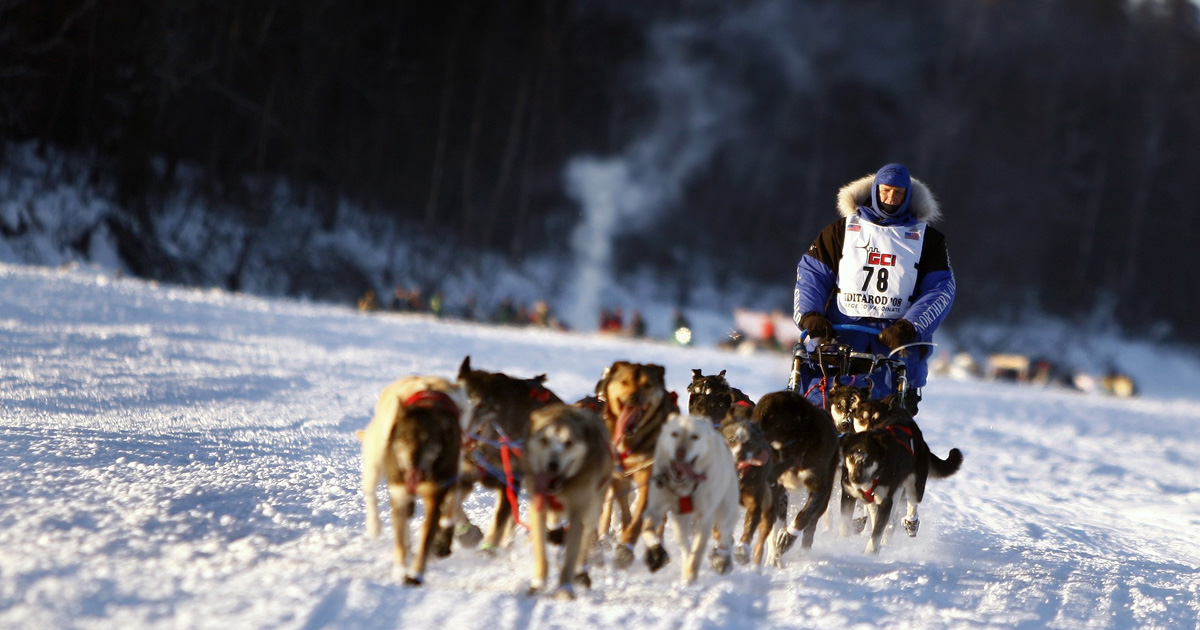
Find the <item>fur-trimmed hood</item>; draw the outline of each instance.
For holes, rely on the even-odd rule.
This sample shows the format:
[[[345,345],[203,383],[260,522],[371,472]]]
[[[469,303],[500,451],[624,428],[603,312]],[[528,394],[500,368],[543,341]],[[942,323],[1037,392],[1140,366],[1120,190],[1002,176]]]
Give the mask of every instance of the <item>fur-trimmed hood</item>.
[[[872,207],[872,190],[876,175],[870,174],[843,186],[838,192],[838,210],[840,215],[844,217],[856,216],[858,206]],[[932,224],[941,219],[941,212],[937,201],[933,194],[925,184],[913,176],[911,182],[909,209],[917,221],[922,221]]]

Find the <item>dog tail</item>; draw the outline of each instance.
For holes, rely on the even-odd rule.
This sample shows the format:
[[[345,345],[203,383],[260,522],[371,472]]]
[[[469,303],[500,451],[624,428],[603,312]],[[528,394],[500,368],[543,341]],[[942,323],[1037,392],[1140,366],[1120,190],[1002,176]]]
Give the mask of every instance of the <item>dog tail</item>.
[[[395,395],[385,395],[377,402],[374,418],[365,430],[361,432],[360,439],[362,443],[362,483],[366,512],[366,525],[368,536],[373,539],[380,534],[380,523],[376,490],[378,485],[392,431],[402,410],[399,397]]]
[[[936,478],[945,478],[951,476],[959,470],[963,461],[963,454],[958,448],[952,448],[946,459],[943,460],[931,452],[929,454],[930,471],[932,476]]]

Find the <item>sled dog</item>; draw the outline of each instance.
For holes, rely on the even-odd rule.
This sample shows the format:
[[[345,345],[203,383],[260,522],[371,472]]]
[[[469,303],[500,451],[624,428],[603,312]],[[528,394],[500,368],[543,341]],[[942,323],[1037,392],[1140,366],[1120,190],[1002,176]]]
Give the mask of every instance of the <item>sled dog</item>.
[[[613,465],[607,428],[597,414],[584,408],[558,403],[545,406],[533,412],[529,437],[525,447],[526,485],[531,494],[529,521],[533,546],[533,571],[529,592],[538,592],[546,586],[547,570],[546,548],[548,519],[553,515],[556,524],[560,515],[566,517],[565,548],[555,598],[574,598],[573,581],[590,587],[587,559],[589,550],[595,547],[597,531],[595,527],[613,476]]]
[[[838,382],[829,389],[828,408],[834,422],[836,431],[841,434],[849,433],[853,430],[852,421],[853,414],[857,407],[859,402],[869,399],[870,389]]]
[[[734,458],[738,480],[740,502],[745,511],[742,533],[738,544],[734,549],[734,558],[740,565],[750,561],[750,545],[753,540],[753,561],[757,566],[762,564],[764,545],[769,536],[775,520],[775,480],[770,447],[759,425],[747,419],[739,419],[723,424],[721,431]]]
[[[774,532],[769,557],[772,564],[779,564],[781,556],[801,537],[803,549],[811,548],[818,520],[828,506],[837,464],[838,445],[831,416],[797,392],[785,390],[765,394],[756,406],[753,419],[761,428],[773,451],[773,473],[777,475],[779,490],[776,503]],[[791,522],[787,524],[789,494],[798,493],[805,491],[805,501]]]
[[[705,416],[674,413],[663,427],[656,447],[643,536],[647,548],[646,561],[651,571],[656,571],[667,562],[668,557],[662,545],[661,526],[671,512],[675,538],[683,553],[681,576],[682,584],[691,584],[696,578],[702,553],[707,543],[710,532],[716,531],[716,544],[710,555],[710,565],[719,575],[731,571],[731,545],[738,512],[737,476],[732,456],[722,437]]]
[[[865,550],[868,554],[878,553],[898,493],[902,492],[907,505],[907,513],[902,522],[909,537],[916,536],[919,525],[917,508],[923,497],[928,477],[943,478],[953,475],[961,466],[964,457],[959,449],[952,447],[945,461],[932,453],[915,421],[906,410],[891,407],[887,401],[868,400],[860,403],[854,419],[855,428],[863,430],[842,437],[841,450],[844,471],[842,484],[844,493],[841,507],[844,523],[848,522],[856,499],[866,506],[871,528],[870,539]]]
[[[433,544],[435,532],[444,513],[450,518],[458,508],[450,491],[457,469],[463,424],[470,411],[469,402],[463,389],[439,377],[427,376],[411,376],[397,380],[383,390],[376,405],[374,416],[366,429],[357,433],[362,443],[362,486],[366,507],[366,522],[368,533],[374,539],[380,532],[376,489],[382,476],[387,486],[395,536],[394,553],[396,568],[407,571],[404,580],[407,585],[422,585],[428,555]],[[424,502],[425,516],[415,557],[410,568],[408,564],[409,541],[408,524],[413,514],[417,496]]]
[[[607,536],[615,502],[621,509],[621,528],[613,562],[620,568],[627,568],[634,560],[634,546],[641,529],[648,494],[645,490],[650,481],[655,448],[662,427],[670,413],[678,411],[674,393],[668,391],[665,382],[665,368],[658,365],[617,361],[606,369],[597,389],[604,406],[603,418],[610,432],[618,466],[611,492],[600,519],[600,536]],[[634,505],[630,509],[628,494],[638,489]]]
[[[690,414],[707,416],[715,423],[721,424],[737,419],[749,419],[752,415],[754,407],[753,401],[741,391],[730,386],[725,377],[726,371],[722,370],[719,374],[705,376],[701,369],[692,369],[693,377],[687,389],[689,395],[688,410]]]
[[[518,495],[521,482],[521,446],[528,437],[531,412],[544,406],[562,401],[544,385],[547,376],[539,375],[529,379],[515,378],[502,373],[473,369],[468,355],[461,364],[457,380],[474,405],[466,433],[467,442],[459,476],[463,495],[468,494],[475,483],[497,491],[497,499],[492,522],[482,545],[483,551],[494,551],[507,541],[512,525],[513,510],[519,509],[513,502]],[[480,532],[460,510],[458,515],[460,540],[466,544],[479,540]],[[449,553],[451,531],[443,530],[439,543],[439,553]]]

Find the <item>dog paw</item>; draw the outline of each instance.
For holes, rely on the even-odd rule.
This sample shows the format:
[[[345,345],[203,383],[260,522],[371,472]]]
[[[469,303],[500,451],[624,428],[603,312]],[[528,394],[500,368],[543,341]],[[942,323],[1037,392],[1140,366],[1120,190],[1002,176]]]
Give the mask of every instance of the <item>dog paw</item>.
[[[733,552],[733,558],[736,563],[744,565],[749,563],[750,557],[750,549],[748,545],[741,543],[734,547]]]
[[[565,528],[561,527],[556,527],[558,528],[550,529],[547,533],[547,541],[552,544],[560,546],[564,543],[565,537]]]
[[[647,549],[645,559],[646,565],[652,573],[660,569],[668,563],[670,559],[664,548],[660,544]]]
[[[574,583],[585,588],[590,590],[592,586],[592,582],[590,577],[587,572],[581,572],[574,577]]]
[[[711,550],[709,555],[710,565],[713,571],[721,575],[729,573],[732,569],[732,563],[729,549],[724,550],[717,548]]]
[[[432,552],[436,558],[444,558],[450,556],[452,552],[453,530],[449,527],[439,527],[434,534],[434,539],[432,543]]]
[[[576,596],[573,588],[570,584],[559,586],[552,595],[553,600],[566,601],[574,600]]]
[[[467,547],[473,547],[479,544],[483,537],[483,533],[480,528],[470,523],[460,523],[455,527],[454,536],[459,543]]]
[[[634,558],[634,546],[631,544],[620,544],[615,547],[613,556],[615,566],[620,569],[625,569],[632,565]]]
[[[902,523],[906,532],[909,537],[915,537],[919,528],[920,522],[917,518],[912,520],[905,518]]]
[[[785,529],[781,529],[776,532],[774,536],[774,555],[778,558],[789,550],[794,544],[797,538],[796,536],[790,533]]]
[[[406,575],[403,580],[403,584],[406,586],[412,587],[423,586],[423,578],[419,576]]]
[[[495,557],[499,549],[498,546],[491,543],[485,542],[479,546],[479,551],[484,555],[488,557]]]
[[[867,516],[864,516],[853,519],[853,526],[854,534],[857,535],[861,534],[864,530],[867,523],[868,518]]]

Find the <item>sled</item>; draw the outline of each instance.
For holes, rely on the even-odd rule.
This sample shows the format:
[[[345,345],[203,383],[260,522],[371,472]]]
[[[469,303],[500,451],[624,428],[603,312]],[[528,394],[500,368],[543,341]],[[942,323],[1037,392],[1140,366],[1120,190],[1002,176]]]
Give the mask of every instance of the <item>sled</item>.
[[[900,347],[885,355],[857,351],[835,340],[817,345],[807,338],[807,331],[802,331],[801,337],[793,347],[793,359],[788,388],[803,395],[812,402],[828,410],[828,390],[837,383],[867,388],[872,398],[880,399],[890,395],[901,405],[905,404],[909,389],[906,364],[902,352],[909,347],[919,345],[933,345],[921,342]],[[875,334],[879,331],[870,327],[847,324],[833,326],[835,331],[851,330]]]

